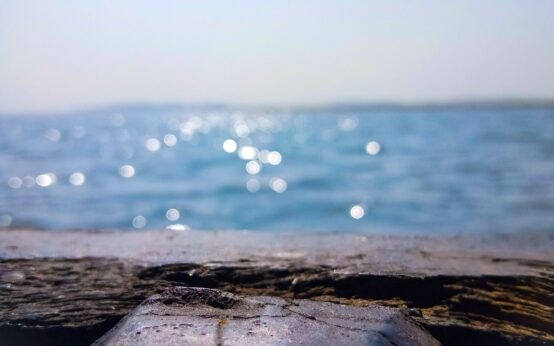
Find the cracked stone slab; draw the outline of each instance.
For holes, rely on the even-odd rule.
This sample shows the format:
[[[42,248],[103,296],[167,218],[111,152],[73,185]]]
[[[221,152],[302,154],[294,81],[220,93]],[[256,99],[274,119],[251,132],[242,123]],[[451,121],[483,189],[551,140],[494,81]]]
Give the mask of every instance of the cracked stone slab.
[[[286,300],[274,297],[241,297],[217,290],[204,288],[173,287],[161,294],[152,296],[140,305],[109,332],[93,344],[97,346],[122,345],[286,345],[440,345],[433,337],[399,309],[380,306],[359,307],[304,300]]]

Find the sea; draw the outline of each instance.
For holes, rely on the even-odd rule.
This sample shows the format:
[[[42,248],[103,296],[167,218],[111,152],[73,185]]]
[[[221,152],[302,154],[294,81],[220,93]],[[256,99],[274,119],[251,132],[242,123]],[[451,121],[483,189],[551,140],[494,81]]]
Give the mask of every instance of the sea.
[[[147,229],[247,230],[273,232],[352,232],[423,235],[478,233],[513,233],[536,232],[554,234],[554,108],[467,107],[336,109],[332,108],[290,110],[236,109],[221,107],[204,108],[135,106],[106,108],[93,111],[43,115],[3,114],[0,118],[0,228],[35,228],[53,231],[72,229],[102,229],[128,231]]]

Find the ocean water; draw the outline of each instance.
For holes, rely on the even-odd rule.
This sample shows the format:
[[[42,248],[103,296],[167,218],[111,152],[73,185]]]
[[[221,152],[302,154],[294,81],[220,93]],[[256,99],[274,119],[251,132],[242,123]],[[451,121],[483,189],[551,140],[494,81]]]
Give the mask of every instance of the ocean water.
[[[49,229],[165,229],[242,229],[272,231],[347,231],[395,234],[439,234],[503,232],[554,232],[554,109],[460,109],[284,112],[136,108],[128,110],[112,110],[57,116],[0,116],[0,227],[29,227]]]

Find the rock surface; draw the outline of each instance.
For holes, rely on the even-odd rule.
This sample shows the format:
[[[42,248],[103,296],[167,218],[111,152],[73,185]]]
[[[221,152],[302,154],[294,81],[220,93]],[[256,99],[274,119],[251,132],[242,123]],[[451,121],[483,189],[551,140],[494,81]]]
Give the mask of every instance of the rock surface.
[[[133,231],[129,232],[87,231],[4,230],[0,229],[0,258],[9,259],[32,258],[81,258],[86,257],[115,258],[134,261],[147,265],[178,263],[195,263],[200,264],[235,263],[260,266],[330,266],[343,273],[365,273],[379,275],[401,275],[418,276],[443,275],[540,275],[547,269],[551,275],[554,258],[554,237],[544,234],[511,235],[420,236],[394,236],[348,233],[278,233],[235,231]]]
[[[242,297],[216,290],[203,288],[175,287],[148,299],[127,316],[111,331],[93,345],[100,346],[149,345],[374,345],[396,345],[431,346],[440,344],[436,340],[397,309],[379,306],[357,307],[304,300],[288,300],[272,297]]]
[[[305,234],[301,235],[236,232],[191,232],[155,231],[120,233],[87,231],[63,232],[46,232],[26,230],[0,230],[0,345],[88,345],[108,331],[125,315],[147,298],[176,286],[215,288],[243,296],[273,296],[288,299],[306,299],[365,307],[377,304],[404,309],[437,339],[445,345],[483,344],[492,345],[542,345],[554,343],[554,240],[546,235],[472,237],[398,237],[352,234]]]

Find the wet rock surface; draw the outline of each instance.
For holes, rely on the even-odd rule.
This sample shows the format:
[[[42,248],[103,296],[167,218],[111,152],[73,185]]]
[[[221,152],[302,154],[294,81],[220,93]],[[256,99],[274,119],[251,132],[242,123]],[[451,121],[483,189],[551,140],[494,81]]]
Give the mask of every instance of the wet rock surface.
[[[199,288],[173,287],[161,294],[149,298],[123,320],[111,331],[93,345],[166,345],[170,344],[203,345],[381,345],[440,345],[437,341],[398,309],[373,305],[368,307],[357,307],[304,300],[288,300],[272,297],[241,297],[213,289]]]
[[[345,235],[343,243],[332,244],[336,239],[318,235],[277,239],[272,236],[265,240],[257,234],[256,243],[235,245],[226,234],[221,241],[216,234],[201,235],[194,241],[194,232],[183,235],[160,233],[160,242],[155,244],[152,232],[132,234],[130,238],[105,232],[61,232],[45,235],[37,231],[0,231],[0,345],[88,345],[106,333],[122,318],[148,297],[178,286],[214,288],[243,296],[273,296],[288,300],[301,299],[365,307],[377,304],[401,309],[445,345],[485,344],[490,345],[546,345],[554,343],[554,263],[551,240],[526,238],[519,241],[509,238],[494,238],[494,244],[468,239],[434,239],[375,237],[361,238],[357,235]],[[121,246],[138,248],[117,251]],[[59,248],[51,247],[57,238]],[[223,248],[217,252],[214,244]]]

